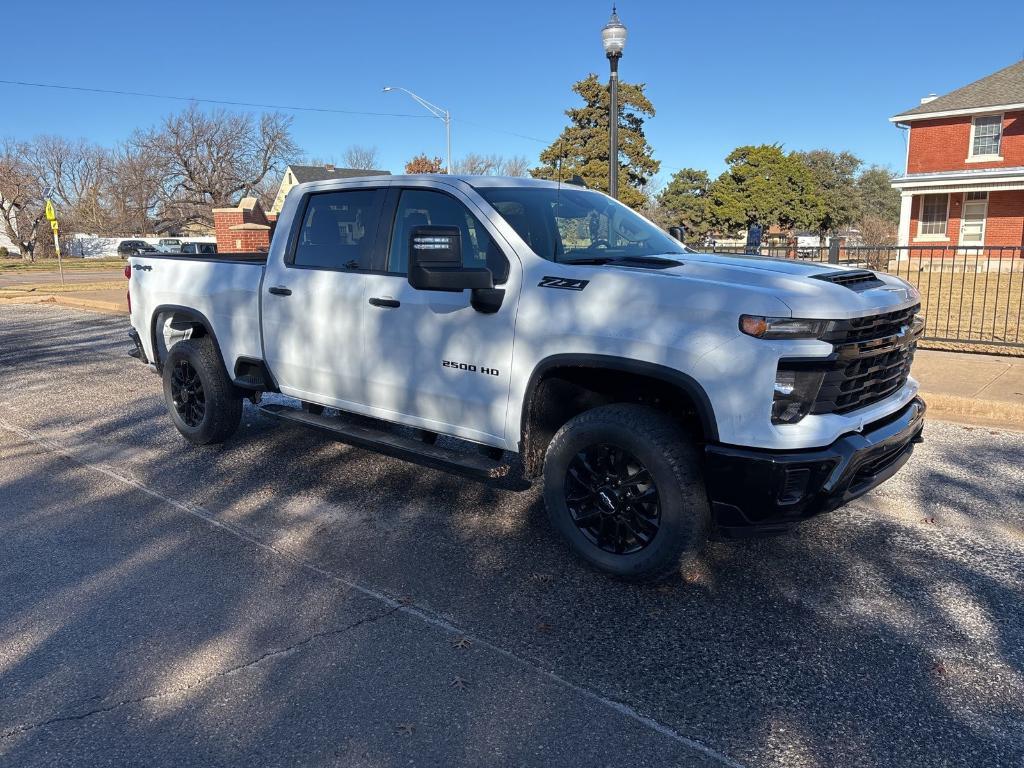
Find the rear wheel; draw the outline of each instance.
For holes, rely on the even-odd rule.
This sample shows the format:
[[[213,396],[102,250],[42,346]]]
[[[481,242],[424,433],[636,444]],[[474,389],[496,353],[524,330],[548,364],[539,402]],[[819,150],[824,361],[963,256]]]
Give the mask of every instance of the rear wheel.
[[[661,412],[644,406],[626,404],[597,407],[570,420],[559,430],[548,447],[544,466],[545,502],[552,524],[565,537],[575,552],[595,567],[625,579],[654,582],[678,572],[680,561],[699,552],[705,540],[710,514],[696,449],[680,428]]]
[[[181,434],[192,443],[199,445],[222,442],[235,432],[240,422],[243,408],[243,397],[228,377],[217,351],[209,337],[200,337],[179,342],[171,347],[163,367],[164,396],[172,421]]]

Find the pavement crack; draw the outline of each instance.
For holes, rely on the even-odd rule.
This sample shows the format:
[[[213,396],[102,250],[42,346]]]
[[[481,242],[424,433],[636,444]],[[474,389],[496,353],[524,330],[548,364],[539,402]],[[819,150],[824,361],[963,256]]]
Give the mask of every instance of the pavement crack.
[[[110,712],[126,706],[139,704],[181,694],[221,678],[227,677],[257,666],[269,659],[290,655],[314,641],[347,633],[362,626],[376,622],[393,615],[400,610],[400,606],[396,606],[360,619],[345,626],[314,633],[287,646],[267,651],[248,661],[211,674],[186,685],[163,689],[147,695],[119,700],[84,712],[54,717],[45,720],[16,727],[0,734],[1,741],[35,730],[57,724],[83,720],[96,715]]]

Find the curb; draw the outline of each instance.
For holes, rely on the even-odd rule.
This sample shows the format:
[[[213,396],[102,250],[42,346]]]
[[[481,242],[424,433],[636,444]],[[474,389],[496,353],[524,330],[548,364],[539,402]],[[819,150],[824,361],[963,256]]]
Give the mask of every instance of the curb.
[[[128,315],[128,308],[120,303],[100,300],[76,298],[68,296],[49,294],[51,295],[41,295],[10,297],[0,298],[0,304],[56,304],[67,307],[100,312],[108,314]]]
[[[1005,401],[979,399],[953,395],[932,393],[923,390],[919,393],[928,406],[926,420],[932,419],[964,425],[999,428],[1017,431],[1024,431],[1024,404]]]

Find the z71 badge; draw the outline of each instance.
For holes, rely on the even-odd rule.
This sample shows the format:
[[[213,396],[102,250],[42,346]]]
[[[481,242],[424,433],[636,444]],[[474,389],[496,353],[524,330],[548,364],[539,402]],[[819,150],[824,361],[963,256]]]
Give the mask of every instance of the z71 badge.
[[[588,280],[564,278],[549,276],[544,276],[538,286],[542,287],[568,290],[581,291],[589,284]]]

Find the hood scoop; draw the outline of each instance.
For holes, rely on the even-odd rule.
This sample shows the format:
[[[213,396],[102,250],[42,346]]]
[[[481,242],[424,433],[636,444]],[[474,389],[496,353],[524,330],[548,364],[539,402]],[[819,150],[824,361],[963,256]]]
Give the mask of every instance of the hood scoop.
[[[847,270],[830,272],[811,276],[812,278],[846,287],[853,291],[859,292],[886,285],[873,272],[866,270]]]

